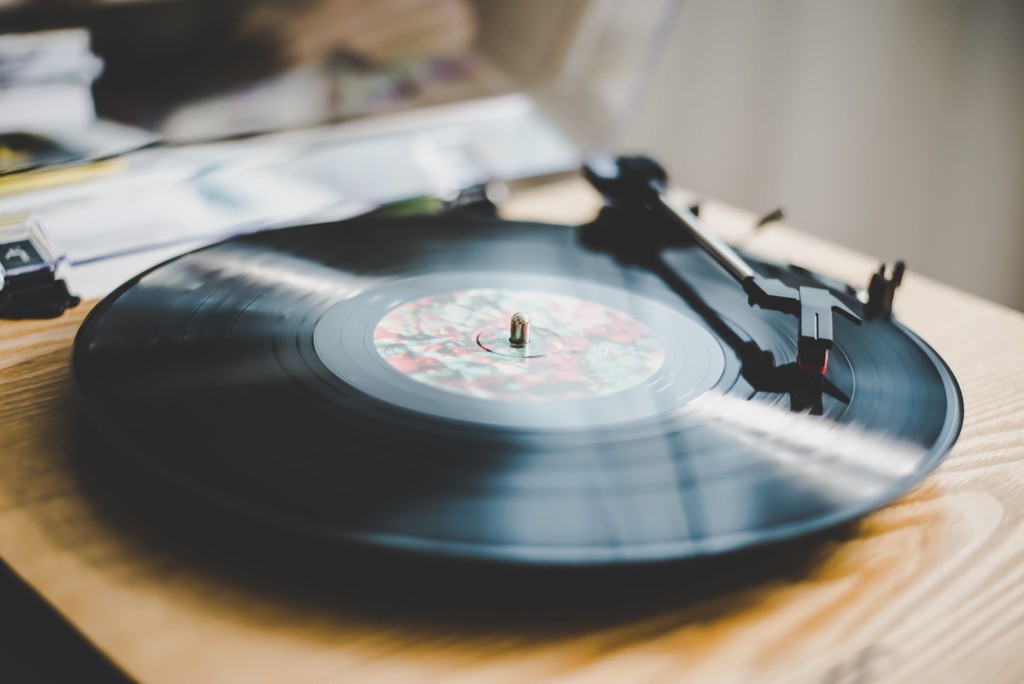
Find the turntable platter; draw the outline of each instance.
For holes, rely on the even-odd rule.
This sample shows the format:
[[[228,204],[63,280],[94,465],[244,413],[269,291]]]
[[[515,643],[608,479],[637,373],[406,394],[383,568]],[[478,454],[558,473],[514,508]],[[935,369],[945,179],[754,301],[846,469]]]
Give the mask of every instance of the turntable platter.
[[[747,360],[726,337],[737,339],[784,365],[795,359],[791,316],[749,308],[744,294],[697,250],[683,245],[666,250],[666,259],[700,297],[683,299],[655,275],[582,245],[578,228],[450,217],[360,220],[275,231],[234,239],[175,259],[128,282],[97,306],[79,332],[72,359],[75,382],[89,415],[120,452],[180,489],[255,519],[328,539],[439,555],[542,564],[590,564],[686,558],[793,537],[856,518],[898,497],[933,469],[953,445],[963,417],[959,391],[947,367],[927,345],[891,318],[875,318],[858,327],[838,319],[827,379],[835,391],[822,398],[821,417],[792,413],[787,391],[752,381]],[[820,283],[813,275],[757,262],[794,287]],[[833,294],[858,312],[864,308],[849,293],[834,288]],[[529,320],[529,342],[514,342],[521,320]]]

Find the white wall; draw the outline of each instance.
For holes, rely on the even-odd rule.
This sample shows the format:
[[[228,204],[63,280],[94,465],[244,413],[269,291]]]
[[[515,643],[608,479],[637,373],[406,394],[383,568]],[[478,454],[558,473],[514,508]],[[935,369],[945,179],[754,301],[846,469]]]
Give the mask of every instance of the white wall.
[[[648,97],[617,148],[655,152],[679,184],[758,212],[784,206],[791,224],[886,259],[905,257],[912,269],[1012,306],[1024,309],[1024,2],[1011,0],[688,0]]]

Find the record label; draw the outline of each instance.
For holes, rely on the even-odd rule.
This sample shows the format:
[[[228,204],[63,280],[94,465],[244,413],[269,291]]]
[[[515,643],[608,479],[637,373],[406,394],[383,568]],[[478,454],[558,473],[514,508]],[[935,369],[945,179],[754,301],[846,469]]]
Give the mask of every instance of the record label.
[[[550,399],[581,399],[605,396],[636,385],[651,377],[667,359],[664,345],[649,327],[624,312],[573,296],[537,291],[478,288],[431,295],[403,304],[386,315],[376,326],[373,340],[377,351],[393,369],[429,386],[481,399],[502,399],[514,401],[544,401]],[[512,312],[528,311],[532,321],[531,341],[519,348],[510,346],[508,325]]]
[[[346,300],[329,309],[316,325],[314,344],[321,361],[343,381],[382,400],[420,412],[459,420],[521,427],[560,428],[641,420],[682,405],[716,385],[723,377],[725,357],[716,341],[692,319],[655,301],[617,287],[565,277],[536,274],[529,279],[530,289],[515,286],[524,280],[519,274],[498,272],[465,272],[427,275],[393,281]],[[527,311],[534,322],[530,344],[520,350],[509,346],[509,318],[517,311]]]

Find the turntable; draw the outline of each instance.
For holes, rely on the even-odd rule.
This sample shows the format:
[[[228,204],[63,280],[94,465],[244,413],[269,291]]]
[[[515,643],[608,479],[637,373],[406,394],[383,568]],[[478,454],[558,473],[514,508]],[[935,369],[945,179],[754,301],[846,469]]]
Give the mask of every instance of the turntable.
[[[579,228],[458,216],[366,219],[274,231],[238,238],[174,259],[124,284],[95,308],[77,336],[72,363],[75,384],[90,417],[119,451],[175,488],[256,521],[338,541],[423,554],[536,564],[640,563],[714,554],[815,532],[854,519],[909,490],[947,454],[960,430],[963,403],[945,362],[890,315],[895,280],[875,279],[876,290],[864,304],[849,289],[805,271],[744,259],[668,198],[665,172],[649,158],[595,159],[585,172],[611,203],[594,222]]]
[[[53,320],[0,321],[0,558],[112,664],[138,681],[753,681],[832,682],[1020,679],[1022,474],[1024,386],[1020,382],[1021,315],[773,222],[759,230],[752,215],[671,189],[659,168],[646,159],[590,159],[587,176],[514,191],[497,215],[479,212],[481,183],[576,169],[581,146],[552,122],[579,110],[594,118],[574,133],[592,150],[623,115],[610,93],[635,92],[642,74],[621,88],[577,87],[589,60],[546,19],[566,18],[575,30],[603,17],[647,24],[662,39],[671,4],[621,3],[528,3],[537,31],[521,46],[491,28],[513,24],[527,3],[483,3],[488,58],[464,73],[488,98],[451,104],[447,87],[423,92],[423,108],[310,129],[138,152],[103,178],[0,201],[0,214],[31,209],[61,252],[28,225],[25,242],[4,264],[14,296],[45,294],[48,316],[85,298]],[[381,204],[423,196],[441,215],[363,216]]]
[[[373,326],[359,325],[364,353],[378,355],[374,372],[427,401],[419,408],[392,404],[372,422],[421,413],[423,425],[398,424],[385,438],[410,442],[410,433],[485,448],[438,454],[414,439],[408,458],[377,474],[395,489],[354,494],[373,505],[370,521],[399,528],[430,492],[417,482],[451,476],[453,467],[477,466],[445,491],[447,506],[464,485],[507,494],[494,505],[523,505],[510,494],[528,492],[557,514],[604,491],[635,492],[645,483],[658,495],[672,479],[644,471],[668,462],[594,435],[643,439],[636,426],[675,420],[744,447],[701,465],[735,484],[736,460],[767,452],[785,456],[829,448],[815,473],[796,462],[751,463],[753,477],[800,472],[803,478],[777,490],[718,497],[736,527],[767,519],[757,511],[792,494],[804,484],[839,515],[856,517],[917,481],[941,459],[957,427],[955,386],[935,353],[881,308],[874,315],[840,283],[873,271],[874,262],[777,224],[753,234],[753,217],[716,203],[702,203],[700,216],[707,229],[745,247],[739,257],[760,273],[799,287],[823,289],[862,320],[860,325],[836,314],[819,410],[792,412],[792,393],[753,386],[735,348],[718,340],[707,302],[738,336],[772,340],[772,369],[796,360],[800,315],[751,307],[741,286],[669,215],[650,236],[630,222],[629,237],[679,240],[663,251],[682,284],[642,264],[643,251],[609,252],[602,238],[614,223],[586,223],[597,214],[598,194],[571,182],[512,198],[502,225],[479,219],[388,219],[377,234],[319,226],[301,228],[285,252],[267,253],[288,231],[248,236],[180,258],[134,280],[92,314],[78,343],[97,339],[131,299],[147,305],[176,290],[170,310],[133,309],[124,337],[153,343],[128,348],[147,381],[135,384],[139,402],[176,401],[180,391],[209,386],[174,427],[149,414],[162,441],[140,432],[142,447],[110,468],[92,468],[112,455],[104,440],[89,439],[68,375],[68,349],[89,303],[51,321],[20,321],[4,342],[4,509],[0,529],[4,559],[118,666],[145,681],[248,679],[314,681],[335,678],[558,678],[570,668],[580,676],[663,679],[685,674],[701,678],[834,679],[869,676],[896,681],[981,671],[984,663],[1008,662],[1010,652],[974,622],[986,615],[1013,642],[1016,604],[999,598],[1017,585],[1004,560],[1014,552],[1022,511],[1015,498],[1022,397],[1015,348],[976,331],[998,331],[999,340],[1023,339],[1021,316],[908,273],[895,296],[899,316],[950,362],[968,408],[957,450],[921,484],[852,526],[831,527],[806,539],[715,556],[751,540],[722,534],[705,547],[678,533],[680,519],[723,525],[725,518],[702,519],[653,502],[656,519],[639,516],[640,496],[574,521],[552,516],[496,532],[481,525],[479,507],[445,518],[501,544],[426,545],[393,544],[369,567],[362,563],[383,538],[345,533],[341,551],[336,527],[311,529],[309,512],[324,513],[322,490],[313,492],[304,516],[254,515],[223,494],[254,480],[251,461],[215,482],[215,506],[203,506],[196,482],[171,481],[166,494],[138,487],[139,477],[121,477],[130,463],[163,479],[160,448],[227,419],[277,439],[282,435],[261,413],[238,414],[225,396],[252,408],[267,400],[314,426],[325,407],[290,401],[318,385],[318,397],[336,398],[339,376],[316,350],[316,325],[333,326],[329,302],[379,290],[390,305]],[[623,316],[647,351],[621,380],[600,375],[605,401],[666,371],[688,373],[678,352],[702,359],[712,378],[690,377],[684,386],[697,390],[727,380],[759,395],[768,419],[727,422],[742,394],[704,392],[675,414],[643,419],[644,404],[583,430],[530,408],[544,403],[543,389],[475,381],[458,388],[425,369],[396,368],[390,350],[425,340],[408,338],[406,323],[447,325],[444,314],[458,297],[496,306],[485,324],[467,320],[472,351],[521,362],[534,341],[549,342],[540,363],[573,349],[572,321],[556,315],[564,305],[587,311],[597,323]],[[922,367],[936,378],[928,393],[945,409],[925,411],[908,399],[872,416],[856,374],[896,355],[905,361],[869,378],[898,394]],[[296,387],[258,386],[246,364],[219,366],[217,345],[227,334],[239,362],[276,350],[285,365],[318,363],[319,374],[295,375]],[[935,421],[929,433],[910,428],[924,447],[905,450],[840,429],[850,411],[889,423]],[[77,359],[78,385],[110,438],[124,439],[99,411],[134,384],[126,374],[113,375],[109,390],[88,384],[104,354]],[[438,417],[453,403],[493,406],[503,400],[524,409],[501,425]],[[196,345],[178,374],[158,374],[146,354],[176,355],[160,335],[181,335],[179,315],[194,318],[184,337]],[[587,555],[563,536],[599,526],[631,542],[674,531],[675,544],[592,545]],[[353,253],[325,247],[366,239],[383,249],[381,262],[349,272],[341,268]],[[472,283],[455,286],[414,262],[431,258],[474,272]],[[404,253],[387,236],[419,226],[438,229],[438,242],[413,240],[418,249]],[[600,466],[581,473],[579,457],[563,445],[575,439],[598,445]],[[530,314],[530,341],[524,349],[509,342],[514,313]],[[572,228],[532,223],[548,215],[598,231],[584,248]],[[522,533],[562,535],[545,549],[504,543]],[[206,292],[188,287],[196,268],[233,285]],[[368,454],[363,443],[337,438],[337,465]],[[479,251],[512,262],[513,283],[498,269],[480,270]],[[308,320],[292,307],[276,308],[291,297],[307,299],[323,313]],[[246,441],[256,454],[286,459],[298,449]],[[557,450],[540,454],[535,436],[542,431],[564,440]],[[589,264],[585,278],[554,267],[553,259]],[[290,541],[297,532],[332,550],[312,552]],[[232,509],[240,524],[224,526],[208,513]],[[828,275],[788,268],[795,255]],[[315,338],[304,350],[294,349],[296,328]],[[874,348],[859,334],[882,332],[888,344]],[[807,431],[807,421],[834,421],[831,431]],[[327,341],[352,332],[341,327],[320,329]],[[425,560],[441,555],[464,558],[454,566]],[[222,306],[239,314],[237,328],[221,317]],[[159,399],[145,389],[156,379],[166,390]],[[494,290],[530,295],[506,302]],[[219,452],[201,445],[193,453],[216,458]],[[519,469],[480,468],[503,460]],[[952,636],[964,647],[936,649]],[[782,522],[783,537],[802,532]],[[258,476],[296,477],[281,469]],[[439,521],[416,518],[427,532]],[[657,322],[680,335],[665,339]]]

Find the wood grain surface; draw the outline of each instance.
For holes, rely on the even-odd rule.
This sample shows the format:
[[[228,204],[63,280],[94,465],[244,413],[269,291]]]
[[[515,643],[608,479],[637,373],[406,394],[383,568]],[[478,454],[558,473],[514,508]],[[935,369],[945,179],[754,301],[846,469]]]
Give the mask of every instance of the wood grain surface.
[[[229,522],[209,522],[201,508],[163,506],[165,493],[133,478],[86,425],[75,400],[68,370],[70,344],[88,304],[55,321],[0,321],[0,557],[130,676],[145,682],[517,682],[547,680],[566,682],[668,681],[856,683],[869,682],[1024,682],[1024,377],[1024,316],[909,273],[898,296],[899,316],[945,357],[962,385],[967,414],[961,439],[950,458],[916,490],[859,523],[801,542],[708,562],[582,576],[415,564],[403,559],[335,553],[250,532]],[[777,224],[755,232],[753,216],[710,203],[701,214],[718,233],[766,257],[790,260],[861,285],[876,262]],[[580,183],[569,182],[520,194],[505,209],[508,216],[578,222],[590,217],[597,201]]]

